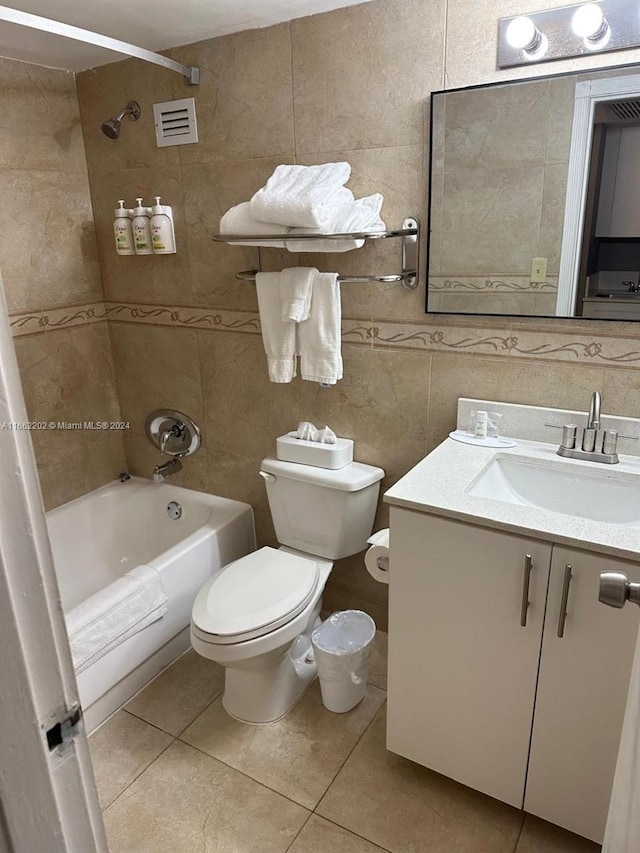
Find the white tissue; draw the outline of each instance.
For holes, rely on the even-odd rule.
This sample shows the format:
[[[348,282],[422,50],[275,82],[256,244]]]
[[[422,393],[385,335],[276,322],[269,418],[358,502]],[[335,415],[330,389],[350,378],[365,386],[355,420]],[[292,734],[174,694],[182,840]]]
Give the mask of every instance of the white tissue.
[[[311,422],[300,422],[297,428],[297,438],[301,440],[312,441],[317,441],[318,430]]]
[[[317,431],[317,436],[315,440],[321,443],[326,444],[336,444],[337,437],[334,431],[327,425],[322,429]]]
[[[378,531],[367,540],[371,547],[365,552],[365,565],[370,575],[377,581],[385,584],[389,584],[389,528]]]

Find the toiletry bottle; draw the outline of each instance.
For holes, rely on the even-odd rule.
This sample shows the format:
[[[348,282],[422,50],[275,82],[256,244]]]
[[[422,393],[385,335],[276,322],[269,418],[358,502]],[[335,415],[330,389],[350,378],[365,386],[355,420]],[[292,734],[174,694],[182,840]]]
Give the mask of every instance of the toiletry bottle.
[[[135,253],[139,255],[153,254],[150,224],[148,213],[148,209],[142,206],[142,198],[136,198],[138,205],[134,208],[133,229]]]
[[[175,237],[172,209],[170,206],[160,205],[160,197],[155,197],[155,204],[151,209],[152,214],[150,222],[152,241],[152,248],[154,253],[167,254],[176,252]]]
[[[119,255],[135,255],[132,225],[128,210],[124,208],[124,200],[118,200],[119,207],[115,210],[114,230],[116,250]]]
[[[478,410],[476,413],[476,418],[474,434],[476,438],[483,439],[487,437],[488,415],[487,411]]]

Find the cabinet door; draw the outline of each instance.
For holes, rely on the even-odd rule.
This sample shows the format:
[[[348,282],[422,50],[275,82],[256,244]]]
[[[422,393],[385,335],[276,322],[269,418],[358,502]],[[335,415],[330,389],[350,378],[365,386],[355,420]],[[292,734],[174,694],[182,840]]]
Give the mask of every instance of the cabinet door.
[[[390,750],[517,807],[522,808],[551,553],[549,544],[418,512],[391,507],[391,535],[388,715],[387,746]],[[532,558],[526,626],[520,626],[527,554]]]
[[[640,567],[636,564],[558,546],[554,546],[525,804],[527,811],[600,843],[603,837],[625,707],[638,626],[638,608],[630,605],[619,611],[598,602],[600,571],[625,570],[633,581],[640,581]],[[558,636],[565,579],[569,577],[565,566],[571,567],[563,638]]]

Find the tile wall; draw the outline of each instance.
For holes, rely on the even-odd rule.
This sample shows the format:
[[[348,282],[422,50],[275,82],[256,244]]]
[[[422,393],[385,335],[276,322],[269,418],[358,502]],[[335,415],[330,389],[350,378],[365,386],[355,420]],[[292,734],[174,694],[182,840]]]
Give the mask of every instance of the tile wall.
[[[179,77],[135,61],[116,63],[78,76],[78,88],[98,247],[123,418],[133,425],[124,436],[129,470],[146,476],[159,458],[142,434],[144,415],[160,405],[171,405],[199,419],[204,432],[204,449],[184,465],[183,483],[254,504],[260,544],[275,544],[258,469],[261,458],[273,450],[275,438],[303,419],[329,424],[340,434],[355,438],[357,459],[385,467],[387,487],[453,429],[457,396],[474,395],[516,402],[585,407],[591,390],[602,390],[605,409],[636,415],[640,380],[640,327],[626,324],[424,316],[424,269],[419,289],[409,292],[396,285],[345,285],[343,289],[345,380],[329,391],[298,380],[287,386],[269,385],[262,351],[254,285],[235,280],[237,270],[312,263],[347,274],[397,271],[400,247],[392,240],[346,255],[301,255],[218,245],[210,240],[223,211],[250,196],[279,163],[313,164],[344,157],[353,165],[352,187],[357,195],[378,191],[385,195],[384,217],[391,227],[411,213],[426,221],[428,108],[430,91],[509,77],[550,73],[546,66],[506,73],[495,72],[496,18],[528,10],[530,2],[486,0],[474,4],[473,16],[466,0],[376,0],[365,4],[257,31],[234,34],[172,51],[181,62],[200,65],[203,83],[196,89],[186,89]],[[174,257],[120,258],[113,251],[111,226],[115,199],[158,195],[175,208],[179,252]],[[370,580],[358,557],[336,565],[327,590],[327,607],[364,606],[384,628],[386,621],[386,589]],[[159,150],[155,147],[151,104],[192,94],[196,99],[201,143]],[[125,125],[119,142],[107,140],[98,125],[134,97],[144,111],[138,124]],[[640,51],[613,55],[622,63],[640,60]],[[553,65],[557,71],[586,66],[584,61]],[[383,526],[387,514],[381,505],[377,523]],[[591,63],[611,64],[611,55]]]
[[[110,480],[126,467],[121,434],[110,430],[58,429],[58,423],[110,422],[121,420],[106,316],[74,75],[19,62],[0,59],[0,231],[0,267],[30,420],[48,425],[31,431],[46,509],[59,505]]]

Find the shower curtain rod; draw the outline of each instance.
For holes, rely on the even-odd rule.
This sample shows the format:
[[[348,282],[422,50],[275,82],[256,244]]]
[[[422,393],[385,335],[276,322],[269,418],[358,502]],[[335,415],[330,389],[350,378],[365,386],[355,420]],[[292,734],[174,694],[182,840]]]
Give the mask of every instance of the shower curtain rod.
[[[200,72],[198,67],[183,65],[162,55],[128,43],[81,28],[66,24],[37,15],[20,11],[4,6],[0,6],[0,20],[38,30],[93,45],[125,55],[158,65],[183,75],[187,84],[192,85],[198,85],[200,81]]]

